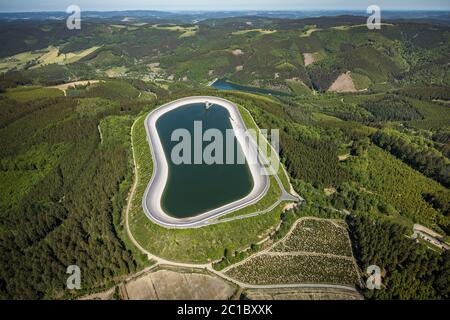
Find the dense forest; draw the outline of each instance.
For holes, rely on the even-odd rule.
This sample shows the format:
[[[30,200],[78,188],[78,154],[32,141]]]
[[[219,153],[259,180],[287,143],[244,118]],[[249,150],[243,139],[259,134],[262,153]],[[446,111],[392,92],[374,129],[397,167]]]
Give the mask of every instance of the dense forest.
[[[137,102],[130,104],[128,98],[114,96],[115,101],[104,99],[109,94],[126,91],[130,85],[125,82],[112,82],[110,90],[99,88],[94,92],[104,100],[93,100],[89,98],[45,98],[21,103],[2,97],[2,122],[0,133],[2,143],[0,169],[2,182],[2,202],[0,236],[0,297],[5,298],[21,297],[29,299],[59,297],[64,293],[67,265],[76,264],[81,268],[83,289],[87,290],[104,285],[118,275],[130,273],[136,269],[137,263],[118,235],[112,218],[120,214],[114,207],[113,202],[129,169],[129,149],[118,143],[102,144],[99,133],[100,120],[112,115],[137,114],[144,104]],[[88,108],[81,107],[85,101],[89,102]],[[108,139],[106,132],[102,139]]]
[[[440,100],[444,101],[450,99],[450,88],[445,86],[418,86],[414,87],[407,87],[403,89],[399,90],[398,94],[406,96],[423,100]]]
[[[362,106],[366,109],[371,112],[374,117],[374,121],[408,121],[413,120],[422,119],[422,117],[406,100],[393,96],[388,95],[379,100],[373,101],[369,101],[365,102]]]
[[[400,136],[396,136],[380,130],[372,136],[372,141],[384,149],[390,152],[427,176],[441,183],[446,187],[450,187],[450,160],[445,156],[436,151],[437,150],[426,145],[420,145],[412,141],[408,141]]]
[[[371,265],[376,265],[380,267],[382,272],[382,288],[378,290],[364,290],[365,298],[374,299],[450,299],[450,250],[440,254],[428,249],[423,245],[409,238],[411,232],[400,226],[389,222],[374,221],[367,218],[349,216],[347,220],[354,246],[354,250],[359,266],[363,272]]]

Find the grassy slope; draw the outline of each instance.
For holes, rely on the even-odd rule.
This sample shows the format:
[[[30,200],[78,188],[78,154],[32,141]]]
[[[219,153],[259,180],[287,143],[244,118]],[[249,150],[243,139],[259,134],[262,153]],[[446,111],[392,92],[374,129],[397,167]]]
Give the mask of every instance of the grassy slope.
[[[11,99],[21,102],[25,102],[42,98],[54,97],[63,96],[63,92],[61,90],[52,88],[46,88],[35,86],[31,86],[27,87],[19,87],[12,89],[8,89],[5,96]]]

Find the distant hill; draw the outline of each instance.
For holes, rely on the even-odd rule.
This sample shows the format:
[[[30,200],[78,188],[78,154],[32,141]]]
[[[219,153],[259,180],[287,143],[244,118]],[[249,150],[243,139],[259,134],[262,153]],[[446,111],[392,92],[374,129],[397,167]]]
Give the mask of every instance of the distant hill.
[[[297,11],[198,11],[177,11],[171,12],[151,10],[128,10],[124,11],[82,11],[83,18],[96,19],[94,18],[120,20],[126,17],[130,17],[139,20],[170,20],[180,22],[187,22],[199,21],[209,19],[219,19],[235,17],[258,17],[288,19],[299,19],[315,17],[353,15],[354,16],[367,16],[366,11],[352,10],[319,10]],[[450,12],[442,11],[383,11],[383,19],[397,19],[420,20],[425,19],[429,21],[439,21],[446,23],[450,23]],[[0,12],[0,20],[58,20],[66,18],[68,14],[62,11],[55,11],[53,12]]]

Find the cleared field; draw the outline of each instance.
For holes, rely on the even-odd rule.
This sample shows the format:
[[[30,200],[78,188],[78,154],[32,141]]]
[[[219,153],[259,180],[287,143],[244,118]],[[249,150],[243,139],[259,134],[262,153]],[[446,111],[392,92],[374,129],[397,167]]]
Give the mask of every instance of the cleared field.
[[[355,266],[347,231],[340,220],[332,220],[313,218],[301,218],[294,225],[285,237],[264,251],[224,270],[225,274],[235,279],[248,284],[259,285],[291,284],[306,283],[341,284],[353,286],[359,282],[359,276]]]
[[[325,57],[325,53],[318,51],[320,52],[304,53],[303,54],[304,65],[307,66],[317,62],[324,59]]]
[[[124,25],[112,24],[113,25],[109,25],[112,27],[118,29],[125,29],[128,27]]]
[[[23,69],[28,66],[31,69],[50,64],[68,64],[76,62],[100,48],[100,46],[95,46],[81,51],[65,53],[61,53],[57,47],[49,46],[48,48],[41,50],[23,52],[0,60],[0,72],[5,72],[14,69]]]
[[[197,273],[184,273],[167,270],[159,270],[130,281],[120,287],[120,294],[123,299],[136,300],[222,300],[229,299],[235,291],[234,287],[217,277],[205,274]]]
[[[256,32],[264,35],[276,33],[277,32],[276,30],[258,29],[251,29],[247,30],[241,30],[231,33],[234,35],[243,35],[252,32]]]
[[[354,285],[358,282],[358,278],[352,258],[344,257],[334,257],[322,255],[280,255],[262,254],[249,259],[243,263],[235,267],[229,269],[224,273],[229,276],[245,283],[257,285],[291,284],[302,283],[314,283]]]
[[[77,86],[83,86],[90,85],[94,84],[99,83],[99,80],[81,80],[83,81],[78,81],[62,84],[50,87],[48,88],[55,88],[64,91],[70,88],[74,88]]]
[[[0,60],[0,72],[5,72],[12,69],[23,69],[29,62],[39,58],[43,53],[37,51],[35,52],[28,51],[26,52],[20,53]]]
[[[163,30],[167,30],[172,31],[179,32],[182,34],[178,37],[181,38],[190,37],[195,35],[199,29],[199,27],[198,26],[186,27],[175,25],[152,25],[152,28],[154,28]]]
[[[21,102],[25,102],[42,98],[49,98],[61,96],[63,95],[63,92],[55,88],[48,88],[36,86],[27,86],[23,87],[19,87],[6,90],[5,96],[11,99]]]
[[[350,72],[349,72],[339,75],[339,76],[333,83],[328,90],[328,91],[335,92],[355,92],[357,91],[350,74]]]
[[[118,67],[115,67],[105,70],[106,75],[111,78],[112,78],[124,75],[127,71],[128,70],[126,67],[122,66]]]
[[[76,62],[86,56],[92,53],[101,47],[100,46],[96,46],[89,48],[85,50],[74,52],[70,52],[66,54],[62,54],[57,47],[50,46],[47,50],[49,51],[44,54],[38,58],[39,63],[35,66],[33,68],[54,63],[59,64],[68,64]]]
[[[312,33],[316,32],[317,31],[322,30],[314,27],[312,28],[311,28],[301,33],[300,37],[304,38],[306,37],[310,37]]]
[[[305,53],[303,54],[304,58],[304,65],[307,66],[313,63],[314,63],[315,59],[314,60],[314,55],[311,53]]]
[[[361,300],[364,298],[358,293],[346,290],[327,288],[287,288],[285,289],[249,289],[244,291],[242,295],[251,300]]]
[[[288,236],[288,237],[277,243],[271,250],[273,252],[311,252],[346,256],[351,257],[352,255],[347,230],[344,228],[335,224],[329,220],[306,219],[299,222]]]
[[[360,24],[356,25],[344,25],[332,27],[330,28],[333,29],[343,31],[345,31],[354,28],[363,28],[361,27],[367,28],[367,24]],[[394,26],[393,24],[387,23],[380,23],[380,26]]]

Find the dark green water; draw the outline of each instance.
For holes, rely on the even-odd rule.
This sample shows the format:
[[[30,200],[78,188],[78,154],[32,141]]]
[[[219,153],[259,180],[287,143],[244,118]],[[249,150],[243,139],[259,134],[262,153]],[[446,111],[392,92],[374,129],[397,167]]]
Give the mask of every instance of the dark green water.
[[[206,111],[204,104],[188,104],[163,114],[156,122],[156,127],[162,143],[169,169],[168,179],[162,197],[161,205],[167,214],[178,218],[191,217],[240,199],[249,194],[253,187],[253,179],[249,168],[247,164],[225,164],[193,164],[194,150],[193,138],[194,134],[194,121],[202,121],[203,132],[210,128],[215,128],[221,131],[225,140],[225,130],[232,128],[229,118],[229,113],[224,107],[215,105]],[[186,128],[192,135],[191,152],[191,164],[183,164],[177,165],[172,162],[171,157],[172,148],[180,142],[171,142],[172,131],[179,128]],[[240,147],[235,138],[235,156]],[[226,159],[226,149],[224,140],[224,159]],[[203,142],[204,147],[211,142]]]
[[[234,90],[247,92],[252,93],[256,93],[273,95],[278,96],[289,96],[289,94],[284,92],[279,91],[260,88],[254,87],[245,86],[230,82],[229,82],[225,79],[219,79],[213,83],[212,86],[213,87],[219,90]]]

